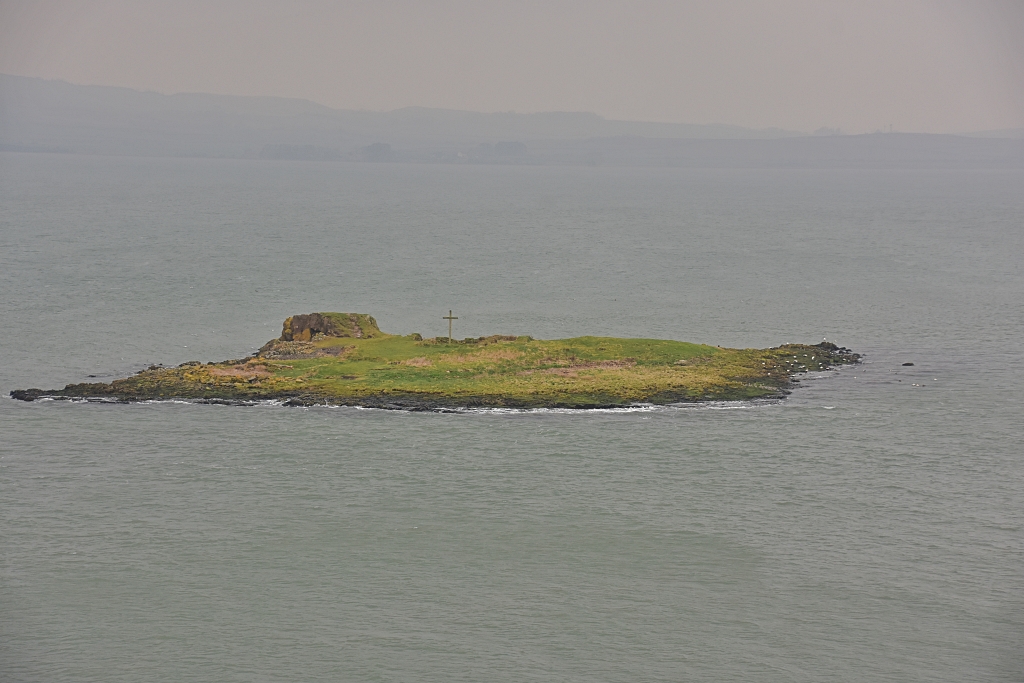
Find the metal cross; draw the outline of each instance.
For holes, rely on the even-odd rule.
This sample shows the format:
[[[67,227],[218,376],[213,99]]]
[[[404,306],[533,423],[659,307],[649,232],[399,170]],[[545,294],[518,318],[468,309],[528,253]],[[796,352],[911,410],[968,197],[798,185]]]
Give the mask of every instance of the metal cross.
[[[448,342],[451,343],[452,339],[452,321],[459,318],[452,315],[452,310],[450,310],[448,316],[443,316],[442,319],[448,320],[449,324],[449,329]]]

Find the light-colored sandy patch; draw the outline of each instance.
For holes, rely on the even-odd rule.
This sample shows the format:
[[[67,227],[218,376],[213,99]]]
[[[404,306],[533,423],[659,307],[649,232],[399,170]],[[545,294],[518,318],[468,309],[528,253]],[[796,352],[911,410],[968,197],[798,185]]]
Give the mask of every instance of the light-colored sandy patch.
[[[451,356],[447,356],[437,359],[440,361],[453,364],[461,364],[485,362],[495,362],[505,360],[514,360],[524,356],[523,352],[518,349],[500,348],[485,349],[476,353],[470,354]]]
[[[636,365],[636,360],[632,358],[625,358],[623,359],[618,359],[599,361],[584,361],[571,363],[571,367],[579,369],[598,368],[621,368],[632,367]]]
[[[632,367],[636,365],[636,360],[632,358],[617,359],[598,361],[572,360],[566,360],[551,358],[545,358],[538,362],[542,365],[555,364],[559,367],[547,369],[542,371],[568,369],[580,370],[587,369],[611,369]]]
[[[433,365],[433,362],[425,357],[416,357],[418,358],[413,358],[402,361],[402,364],[414,367],[428,367]]]
[[[210,375],[222,377],[234,377],[250,379],[269,376],[273,374],[265,365],[236,365],[236,366],[225,368],[216,367],[207,369]]]

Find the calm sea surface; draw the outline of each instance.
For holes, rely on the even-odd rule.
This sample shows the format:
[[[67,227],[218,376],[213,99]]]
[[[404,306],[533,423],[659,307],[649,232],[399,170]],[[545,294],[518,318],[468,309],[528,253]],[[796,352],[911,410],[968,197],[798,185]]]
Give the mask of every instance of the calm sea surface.
[[[712,170],[387,165],[115,158],[0,154],[0,541],[0,681],[579,681],[1022,681],[1024,669],[1024,171]],[[10,390],[124,376],[150,364],[241,357],[277,334],[286,315],[322,310],[370,312],[387,332],[445,334],[449,307],[457,314],[456,336],[517,333],[549,338],[588,334],[672,338],[737,347],[831,339],[865,354],[865,365],[806,379],[785,402],[633,411],[433,414],[318,408],[22,403],[5,398]]]

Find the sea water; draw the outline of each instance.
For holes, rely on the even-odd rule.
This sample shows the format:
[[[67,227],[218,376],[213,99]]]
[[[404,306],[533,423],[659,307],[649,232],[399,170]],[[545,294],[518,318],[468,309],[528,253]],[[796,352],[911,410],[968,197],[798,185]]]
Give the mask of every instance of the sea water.
[[[829,339],[864,354],[863,365],[806,377],[784,401],[609,411],[414,413],[340,408],[238,407],[168,402],[119,405],[0,401],[0,679],[7,681],[1024,681],[1024,270],[1024,172],[973,170],[723,170],[356,164],[2,154],[0,169],[0,391],[116,379],[155,363],[238,358],[276,336],[287,315],[324,310],[370,313],[391,333],[446,334],[450,308],[458,337],[503,333],[553,338],[587,334],[679,339],[738,348]]]

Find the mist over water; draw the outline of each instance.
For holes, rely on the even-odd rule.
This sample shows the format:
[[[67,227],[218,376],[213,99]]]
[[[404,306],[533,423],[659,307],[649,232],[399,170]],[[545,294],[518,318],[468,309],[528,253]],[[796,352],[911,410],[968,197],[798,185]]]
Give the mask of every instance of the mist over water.
[[[629,411],[410,413],[333,408],[235,407],[173,403],[122,405],[0,402],[0,678],[13,681],[275,680],[500,681],[1011,681],[1024,679],[1024,467],[1020,449],[1024,327],[1024,171],[718,170],[336,164],[0,154],[0,391],[111,379],[153,364],[241,357],[277,334],[286,316],[324,309],[371,313],[388,333],[446,334],[448,308],[455,310],[457,337],[511,332],[549,338],[588,334],[671,338],[744,348],[830,339],[866,355],[864,365],[807,377],[784,402]]]

